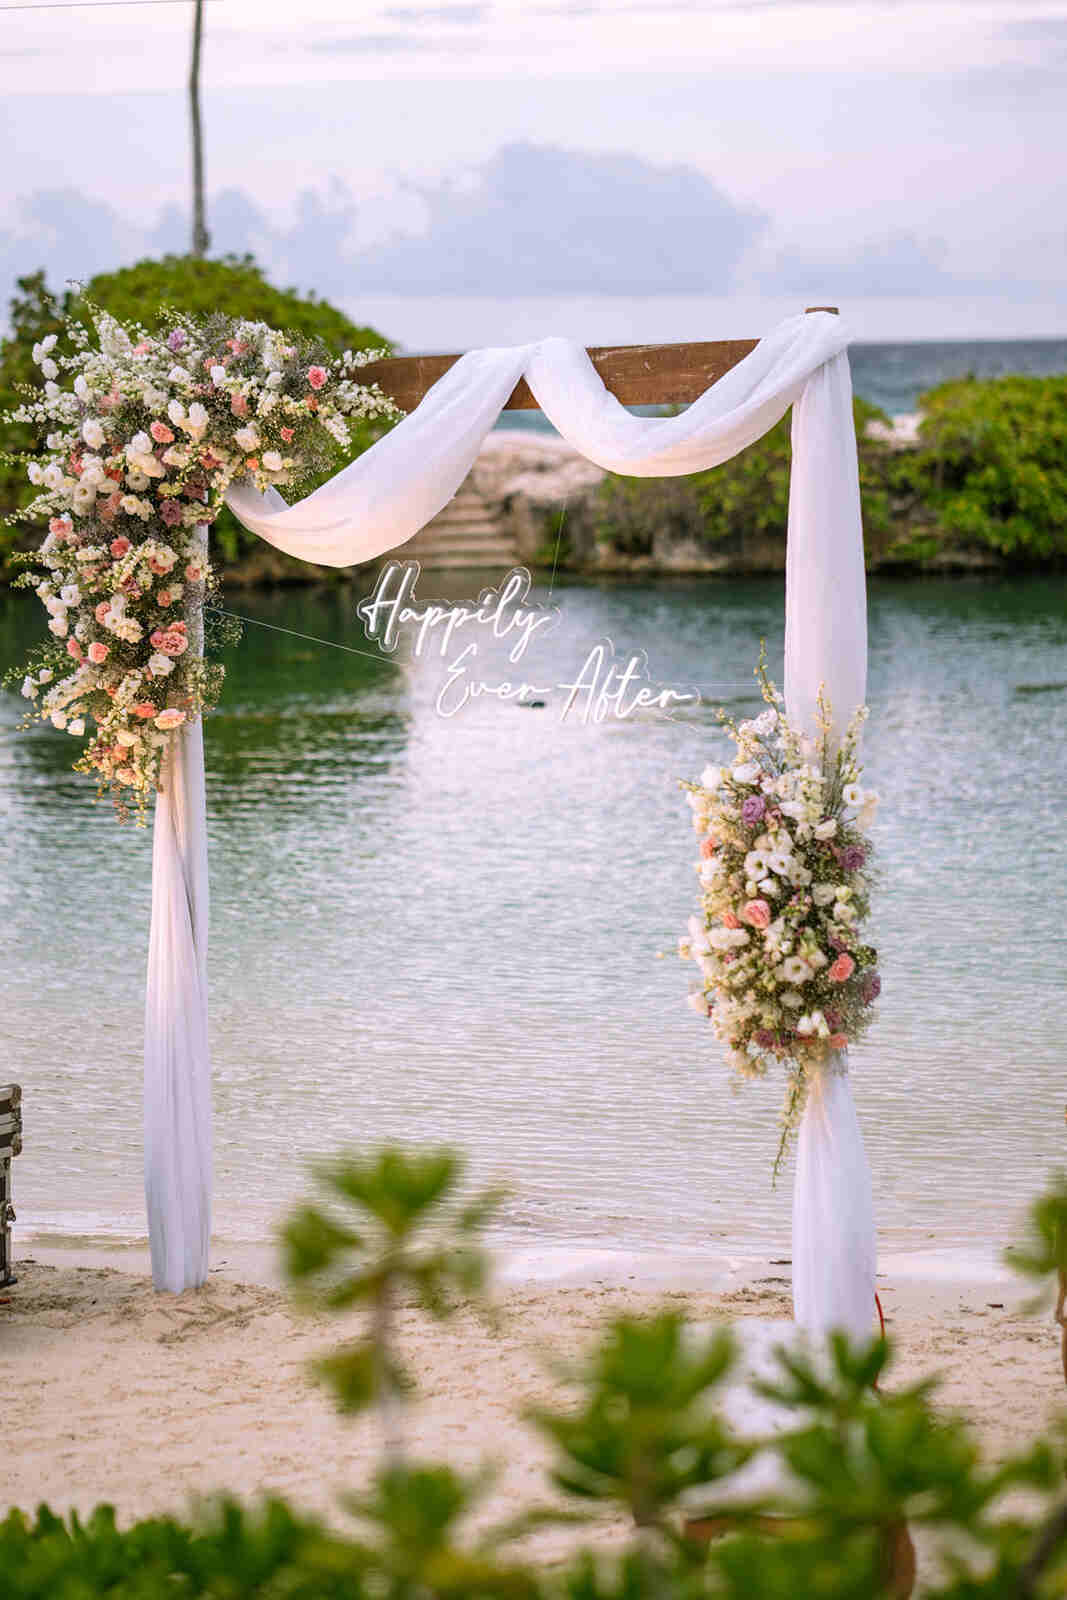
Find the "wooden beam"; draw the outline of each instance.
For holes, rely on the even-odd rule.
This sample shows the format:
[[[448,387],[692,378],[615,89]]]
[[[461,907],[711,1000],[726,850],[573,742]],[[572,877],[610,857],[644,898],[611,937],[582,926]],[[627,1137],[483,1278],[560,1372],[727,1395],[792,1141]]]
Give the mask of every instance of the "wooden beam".
[[[698,398],[706,389],[752,352],[759,340],[745,339],[696,343],[653,344],[588,348],[587,353],[608,390],[624,405],[665,404],[689,404]],[[364,367],[361,374],[368,382],[376,382],[406,413],[414,409],[438,380],[461,358],[456,354],[393,357]],[[503,409],[539,409],[525,381],[521,379]],[[804,311],[838,313],[836,306],[811,306]]]
[[[691,403],[756,347],[757,339],[602,347],[589,348],[588,354],[609,391],[625,405]],[[395,357],[366,366],[359,372],[360,381],[375,382],[405,411],[411,412],[434,383],[460,358],[457,354]],[[524,379],[519,382],[503,409],[537,409],[537,404]]]

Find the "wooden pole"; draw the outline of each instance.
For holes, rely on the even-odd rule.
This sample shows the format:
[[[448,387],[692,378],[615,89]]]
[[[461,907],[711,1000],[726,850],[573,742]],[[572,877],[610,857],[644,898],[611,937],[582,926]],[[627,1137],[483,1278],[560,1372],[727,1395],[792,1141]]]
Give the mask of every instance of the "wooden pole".
[[[723,341],[600,347],[588,348],[591,361],[609,391],[624,405],[663,404],[688,404],[753,351],[758,341],[751,338]],[[398,356],[363,367],[360,378],[376,383],[405,411],[413,410],[429,390],[459,358],[459,354]],[[537,403],[524,380],[519,382],[503,409],[537,409]],[[837,307],[810,307],[807,312],[825,311],[837,314]]]
[[[200,97],[200,63],[202,42],[203,0],[195,0],[192,51],[189,81],[190,115],[191,119],[193,208],[191,254],[196,257],[203,257],[209,248],[210,240],[205,221],[203,143]]]

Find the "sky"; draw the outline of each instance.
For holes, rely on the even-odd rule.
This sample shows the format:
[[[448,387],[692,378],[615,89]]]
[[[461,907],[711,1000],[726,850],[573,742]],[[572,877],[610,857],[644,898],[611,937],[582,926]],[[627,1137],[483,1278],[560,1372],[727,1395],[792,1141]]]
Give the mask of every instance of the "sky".
[[[807,303],[838,303],[861,339],[1067,335],[1067,0],[456,0],[424,5],[353,0],[206,0],[202,78],[211,251],[252,250],[276,281],[318,291],[411,349],[457,348],[562,333],[595,341],[751,336]],[[5,305],[17,275],[44,266],[55,285],[165,249],[185,250],[189,234],[188,62],[192,9],[187,0],[58,4],[0,3],[0,112],[6,155],[0,192],[0,297]]]

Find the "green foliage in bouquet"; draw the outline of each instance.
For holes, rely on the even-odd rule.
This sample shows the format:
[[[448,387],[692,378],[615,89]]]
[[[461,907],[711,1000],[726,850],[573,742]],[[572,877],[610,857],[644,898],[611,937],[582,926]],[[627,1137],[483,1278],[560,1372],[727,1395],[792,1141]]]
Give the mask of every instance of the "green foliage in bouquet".
[[[0,343],[0,413],[15,408],[39,379],[31,350],[51,334],[63,335],[65,318],[83,316],[86,302],[98,306],[121,323],[139,322],[155,333],[169,323],[166,313],[169,307],[197,320],[215,314],[263,323],[339,355],[345,350],[389,349],[389,342],[372,328],[356,324],[338,309],[315,296],[272,286],[251,256],[230,256],[215,260],[171,255],[96,276],[77,291],[50,292],[43,271],[21,277],[10,306],[10,335]],[[212,541],[219,556],[229,564],[262,546],[224,509],[213,528]],[[0,458],[0,517],[6,516],[33,497],[21,464]],[[337,448],[314,482],[322,481],[381,435],[383,423],[365,423],[353,430],[352,449]],[[30,426],[6,429],[3,442],[4,452],[26,452],[40,446]],[[9,571],[12,552],[27,547],[24,533],[0,525],[0,571]]]

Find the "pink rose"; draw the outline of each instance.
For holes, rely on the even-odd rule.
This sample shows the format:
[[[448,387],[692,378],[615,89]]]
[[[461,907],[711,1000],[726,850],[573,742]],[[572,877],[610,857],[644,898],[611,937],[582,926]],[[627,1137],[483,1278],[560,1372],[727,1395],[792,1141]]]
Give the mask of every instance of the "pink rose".
[[[162,731],[168,731],[181,725],[186,719],[186,712],[176,708],[168,708],[159,713],[155,718],[155,726]]]
[[[828,971],[828,976],[831,981],[838,983],[842,983],[852,976],[855,969],[855,964],[851,956],[847,952],[843,952],[836,957]]]
[[[205,574],[205,570],[202,564],[196,561],[192,561],[187,564],[185,571],[185,576],[188,581],[192,583],[197,583],[203,581]]]
[[[184,653],[189,646],[184,623],[171,623],[166,629],[153,632],[150,642],[161,654],[171,657],[177,657]]]
[[[722,919],[723,925],[729,929],[734,930],[738,929],[741,925],[738,919],[734,913],[728,911],[723,914]]]
[[[109,546],[110,553],[113,559],[118,560],[128,553],[131,548],[131,544],[129,540],[124,537],[117,537]]]
[[[72,522],[69,516],[58,516],[50,519],[49,524],[49,532],[59,537],[65,538],[72,530]]]
[[[833,1049],[840,1050],[846,1048],[848,1043],[848,1039],[846,1034],[839,1032],[831,1034],[828,1043]]]
[[[312,366],[308,372],[308,381],[311,388],[316,391],[320,390],[326,382],[328,375],[326,369],[320,366]]]
[[[104,625],[106,618],[110,611],[110,602],[106,601],[102,601],[95,607],[94,614],[96,620],[98,624]]]
[[[174,526],[182,522],[183,514],[181,508],[173,498],[165,500],[160,512],[161,518],[167,526]]]
[[[714,837],[708,836],[701,842],[700,852],[701,856],[706,859],[714,856],[718,849],[718,842]]]
[[[94,664],[99,665],[106,661],[109,654],[109,646],[101,641],[93,641],[88,648],[88,656],[90,661]]]
[[[133,354],[145,354],[151,347],[151,341],[147,340],[142,340],[133,348]]]
[[[769,905],[764,899],[756,899],[746,903],[742,912],[743,919],[752,927],[759,930],[767,929],[771,920],[771,910]]]
[[[239,417],[246,417],[249,411],[247,398],[243,394],[235,393],[231,399],[231,413]]]
[[[153,439],[160,444],[171,444],[174,440],[174,434],[162,421],[156,420],[151,423],[149,431]]]
[[[72,656],[75,660],[80,662],[83,658],[83,652],[80,644],[76,638],[72,636],[66,640],[66,647],[68,654]]]
[[[156,715],[156,707],[151,701],[147,701],[136,704],[132,708],[132,713],[139,718],[146,720]]]
[[[246,465],[249,470],[258,470],[259,466],[259,458],[254,456],[249,456],[246,461]]]
[[[128,785],[132,785],[135,781],[135,772],[128,766],[124,765],[119,767],[115,772],[115,776],[119,782]]]
[[[283,441],[287,443],[292,441],[294,434],[294,429],[287,427],[282,427],[280,430],[280,434]]]
[[[158,605],[163,608],[169,607],[173,601],[169,590],[165,589],[158,590],[156,598]]]

